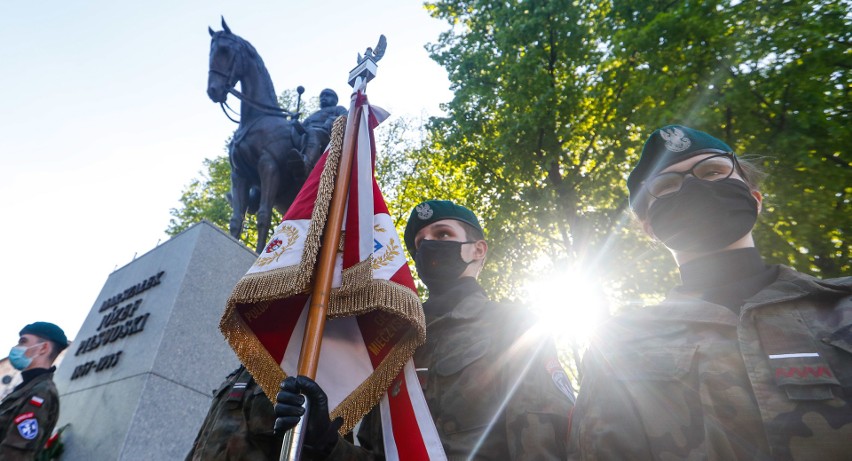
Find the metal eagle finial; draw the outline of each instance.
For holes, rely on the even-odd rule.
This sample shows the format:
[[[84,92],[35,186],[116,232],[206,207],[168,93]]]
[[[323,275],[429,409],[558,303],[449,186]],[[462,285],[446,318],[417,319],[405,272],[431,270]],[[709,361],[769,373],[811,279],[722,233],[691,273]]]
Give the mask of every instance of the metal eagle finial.
[[[379,61],[383,56],[385,52],[387,43],[385,35],[380,35],[378,43],[374,48],[368,47],[365,52],[364,57],[358,52],[358,57],[357,64],[361,64],[363,62],[367,59],[371,59],[374,63]]]

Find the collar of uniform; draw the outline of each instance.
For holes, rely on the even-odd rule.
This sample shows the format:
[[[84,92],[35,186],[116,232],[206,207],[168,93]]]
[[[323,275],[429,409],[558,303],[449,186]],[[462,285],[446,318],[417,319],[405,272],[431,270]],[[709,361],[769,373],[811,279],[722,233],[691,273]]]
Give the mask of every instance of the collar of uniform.
[[[812,276],[800,273],[789,267],[781,265],[779,269],[779,274],[775,282],[771,284],[747,300],[743,307],[743,310],[763,305],[789,301],[806,297],[837,297],[852,294],[852,277],[846,277],[838,279],[822,280]]]
[[[484,292],[476,291],[463,298],[454,308],[444,315],[427,320],[430,325],[440,320],[448,319],[461,320],[467,320],[480,317],[485,309],[488,299]]]
[[[448,315],[449,318],[458,319],[472,319],[480,316],[485,309],[488,298],[484,293],[478,292],[474,292],[469,296],[465,297]]]
[[[607,344],[628,344],[652,338],[680,335],[686,324],[702,324],[736,328],[738,323],[738,317],[728,308],[705,301],[698,298],[675,292],[660,304],[639,308],[616,316],[601,325],[595,333],[593,341],[599,346]]]
[[[42,376],[52,376],[53,372],[55,372],[56,368],[54,365],[49,368],[36,368],[22,371],[21,374],[23,381],[16,386],[13,390],[14,391],[24,387],[30,383],[38,380]]]
[[[709,302],[694,296],[682,293],[673,289],[661,304],[640,309],[638,311],[647,311],[648,317],[653,317],[655,321],[670,321],[679,322],[686,321],[700,323],[710,323],[736,326],[738,322],[738,316],[727,307]]]

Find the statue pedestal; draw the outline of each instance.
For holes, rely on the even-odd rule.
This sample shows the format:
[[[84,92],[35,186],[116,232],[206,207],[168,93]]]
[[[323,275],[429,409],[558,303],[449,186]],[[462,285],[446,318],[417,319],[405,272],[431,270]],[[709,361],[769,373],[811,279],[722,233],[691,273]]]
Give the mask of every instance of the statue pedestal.
[[[178,460],[186,456],[211,403],[211,393],[239,363],[218,329],[218,323],[231,290],[257,257],[252,251],[210,223],[202,221],[111,274],[55,375],[61,404],[58,428],[70,422],[71,426],[63,435],[65,450],[62,460]]]

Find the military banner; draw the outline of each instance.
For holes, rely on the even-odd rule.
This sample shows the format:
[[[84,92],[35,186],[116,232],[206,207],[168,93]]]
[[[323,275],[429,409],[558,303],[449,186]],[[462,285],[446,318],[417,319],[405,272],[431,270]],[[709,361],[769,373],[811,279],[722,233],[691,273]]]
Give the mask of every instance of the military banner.
[[[387,114],[370,105],[361,89],[355,93],[350,116],[357,115],[356,151],[350,178],[343,232],[338,251],[316,379],[328,395],[331,418],[344,417],[343,433],[349,430],[380,400],[387,459],[442,459],[444,455],[411,360],[414,351],[425,339],[424,315],[398,236],[374,176],[375,148],[373,130]],[[331,142],[261,255],[233,290],[220,324],[220,329],[236,353],[272,401],[283,378],[297,370],[316,262],[333,192],[342,151],[345,120],[341,117],[334,125]]]

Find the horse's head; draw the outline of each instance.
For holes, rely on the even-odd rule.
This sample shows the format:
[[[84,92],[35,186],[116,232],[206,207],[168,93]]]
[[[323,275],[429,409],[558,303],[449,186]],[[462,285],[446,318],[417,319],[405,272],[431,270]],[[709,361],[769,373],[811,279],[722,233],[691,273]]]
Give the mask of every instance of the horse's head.
[[[208,27],[211,37],[211,45],[209,62],[207,94],[215,102],[220,103],[225,101],[229,90],[234,87],[241,78],[245,56],[244,49],[246,45],[245,41],[231,32],[223,17],[222,20],[223,31],[215,32]]]

